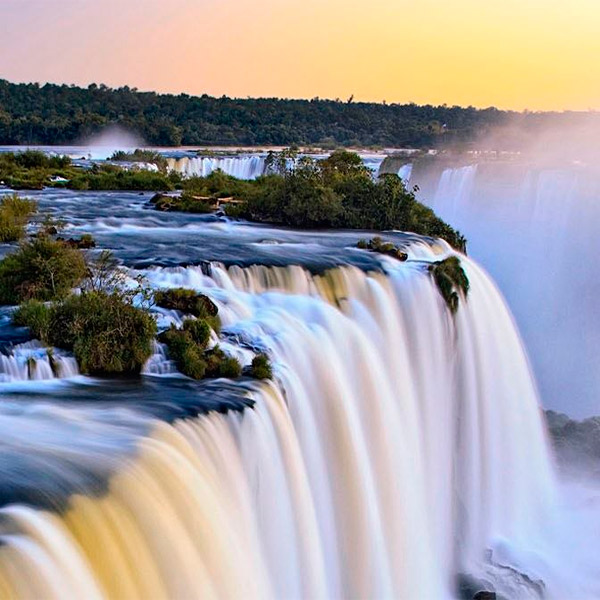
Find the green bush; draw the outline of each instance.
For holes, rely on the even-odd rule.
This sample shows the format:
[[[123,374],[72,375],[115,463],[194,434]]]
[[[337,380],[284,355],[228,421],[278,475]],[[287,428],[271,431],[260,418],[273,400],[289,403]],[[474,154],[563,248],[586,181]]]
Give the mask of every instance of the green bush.
[[[12,319],[14,324],[18,326],[28,327],[34,337],[40,340],[45,341],[49,340],[51,320],[51,312],[45,304],[36,300],[30,300],[20,305],[17,310],[13,313]]]
[[[217,171],[205,178],[182,179],[183,194],[179,197],[158,196],[154,200],[154,205],[162,210],[177,210],[187,212],[204,212],[214,209],[219,198],[233,198],[237,203],[224,204],[227,216],[247,218],[254,221],[274,223],[299,228],[333,228],[410,231],[421,235],[442,238],[457,250],[466,251],[466,240],[462,235],[435,215],[433,211],[419,202],[415,197],[416,188],[410,191],[396,174],[384,174],[375,180],[358,155],[344,150],[334,152],[329,158],[318,161],[298,154],[296,150],[290,149],[278,153],[270,153],[266,162],[266,174],[253,181],[240,181]]]
[[[135,307],[118,293],[109,294],[102,292],[87,292],[80,295],[72,295],[60,302],[52,305],[45,305],[38,302],[29,302],[21,306],[14,315],[15,323],[21,325],[30,327],[32,334],[47,344],[73,352],[82,373],[99,375],[130,374],[139,373],[145,362],[152,355],[152,342],[156,333],[156,324],[153,318],[145,311]]]
[[[262,353],[254,357],[251,364],[250,371],[251,376],[257,379],[272,379],[272,368],[268,356]]]
[[[37,211],[37,205],[35,201],[22,198],[16,194],[12,194],[7,196],[3,196],[0,202],[0,243],[6,243],[20,240],[25,235],[25,227],[29,218]]]
[[[161,171],[165,172],[168,166],[167,159],[159,153],[151,150],[137,149],[133,152],[115,151],[109,159],[110,160],[118,162],[138,162],[155,164]]]
[[[211,328],[205,320],[201,319],[186,319],[183,323],[183,330],[189,334],[194,342],[198,344],[203,348],[207,345],[210,339]]]
[[[54,240],[46,236],[40,236],[22,243],[18,250],[6,256],[0,262],[0,304],[17,304],[23,301],[33,299],[44,301],[60,299],[65,297],[71,289],[79,284],[87,273],[84,257],[80,251],[69,247],[61,241]]]
[[[455,314],[459,306],[459,301],[461,296],[466,299],[470,286],[468,278],[461,264],[460,259],[456,256],[451,256],[443,260],[433,263],[429,266],[429,270],[432,275],[440,293],[451,312]]]
[[[167,345],[170,357],[175,363],[180,372],[194,379],[223,377],[232,378],[239,377],[243,371],[237,359],[228,356],[217,346],[211,349],[206,349],[211,331],[205,320],[184,320],[183,327],[179,329],[172,325],[169,329],[160,334],[159,341]]]

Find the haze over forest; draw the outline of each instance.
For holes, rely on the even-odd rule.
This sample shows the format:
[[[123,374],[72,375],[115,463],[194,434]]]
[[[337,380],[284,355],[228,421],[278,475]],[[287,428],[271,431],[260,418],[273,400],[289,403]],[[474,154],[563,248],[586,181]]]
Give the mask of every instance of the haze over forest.
[[[139,135],[147,144],[163,146],[194,145],[316,145],[326,148],[338,146],[431,148],[453,146],[502,150],[520,150],[530,137],[550,128],[566,127],[586,130],[600,123],[600,114],[593,112],[519,112],[469,107],[355,102],[352,97],[344,100],[315,99],[241,98],[161,94],[124,87],[113,89],[101,84],[92,84],[85,88],[62,84],[16,84],[0,79],[0,144],[63,144],[76,143],[115,123]],[[501,136],[490,135],[500,129],[504,132]]]

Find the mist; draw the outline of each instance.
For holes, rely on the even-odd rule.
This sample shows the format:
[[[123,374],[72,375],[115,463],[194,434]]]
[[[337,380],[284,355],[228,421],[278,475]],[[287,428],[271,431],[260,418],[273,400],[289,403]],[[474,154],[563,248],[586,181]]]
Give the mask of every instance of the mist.
[[[144,141],[140,136],[121,126],[115,124],[105,128],[100,132],[90,137],[80,140],[78,144],[87,148],[88,153],[90,157],[95,160],[104,160],[110,157],[117,150],[132,151],[140,147],[144,146]]]
[[[600,372],[595,366],[600,363],[600,322],[597,311],[600,294],[600,238],[597,233],[600,222],[600,114],[567,114],[551,120],[547,115],[524,115],[479,139],[476,152],[447,154],[415,163],[410,183],[419,185],[421,198],[467,237],[469,254],[481,263],[493,276],[507,299],[524,338],[540,389],[543,405],[578,418],[600,414]]]

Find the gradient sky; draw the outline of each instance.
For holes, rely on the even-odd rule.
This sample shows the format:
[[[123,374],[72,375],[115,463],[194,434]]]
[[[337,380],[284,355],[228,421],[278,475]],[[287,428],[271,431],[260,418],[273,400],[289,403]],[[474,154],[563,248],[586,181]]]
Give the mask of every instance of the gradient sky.
[[[347,98],[352,94],[359,100],[468,105],[537,110],[558,109],[600,109],[600,0],[345,0],[0,0],[0,78],[16,81],[63,82],[81,84],[96,82],[113,86],[128,85],[145,90],[212,95]]]

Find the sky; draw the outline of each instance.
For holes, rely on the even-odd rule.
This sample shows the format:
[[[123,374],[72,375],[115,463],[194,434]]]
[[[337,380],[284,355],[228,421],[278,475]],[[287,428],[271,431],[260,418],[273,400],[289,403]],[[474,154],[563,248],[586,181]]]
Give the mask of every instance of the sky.
[[[492,106],[520,110],[600,110],[600,0],[328,0],[0,0],[0,78],[18,82],[103,83],[115,87],[124,85],[161,92],[220,95],[237,97],[336,98],[375,101]]]

